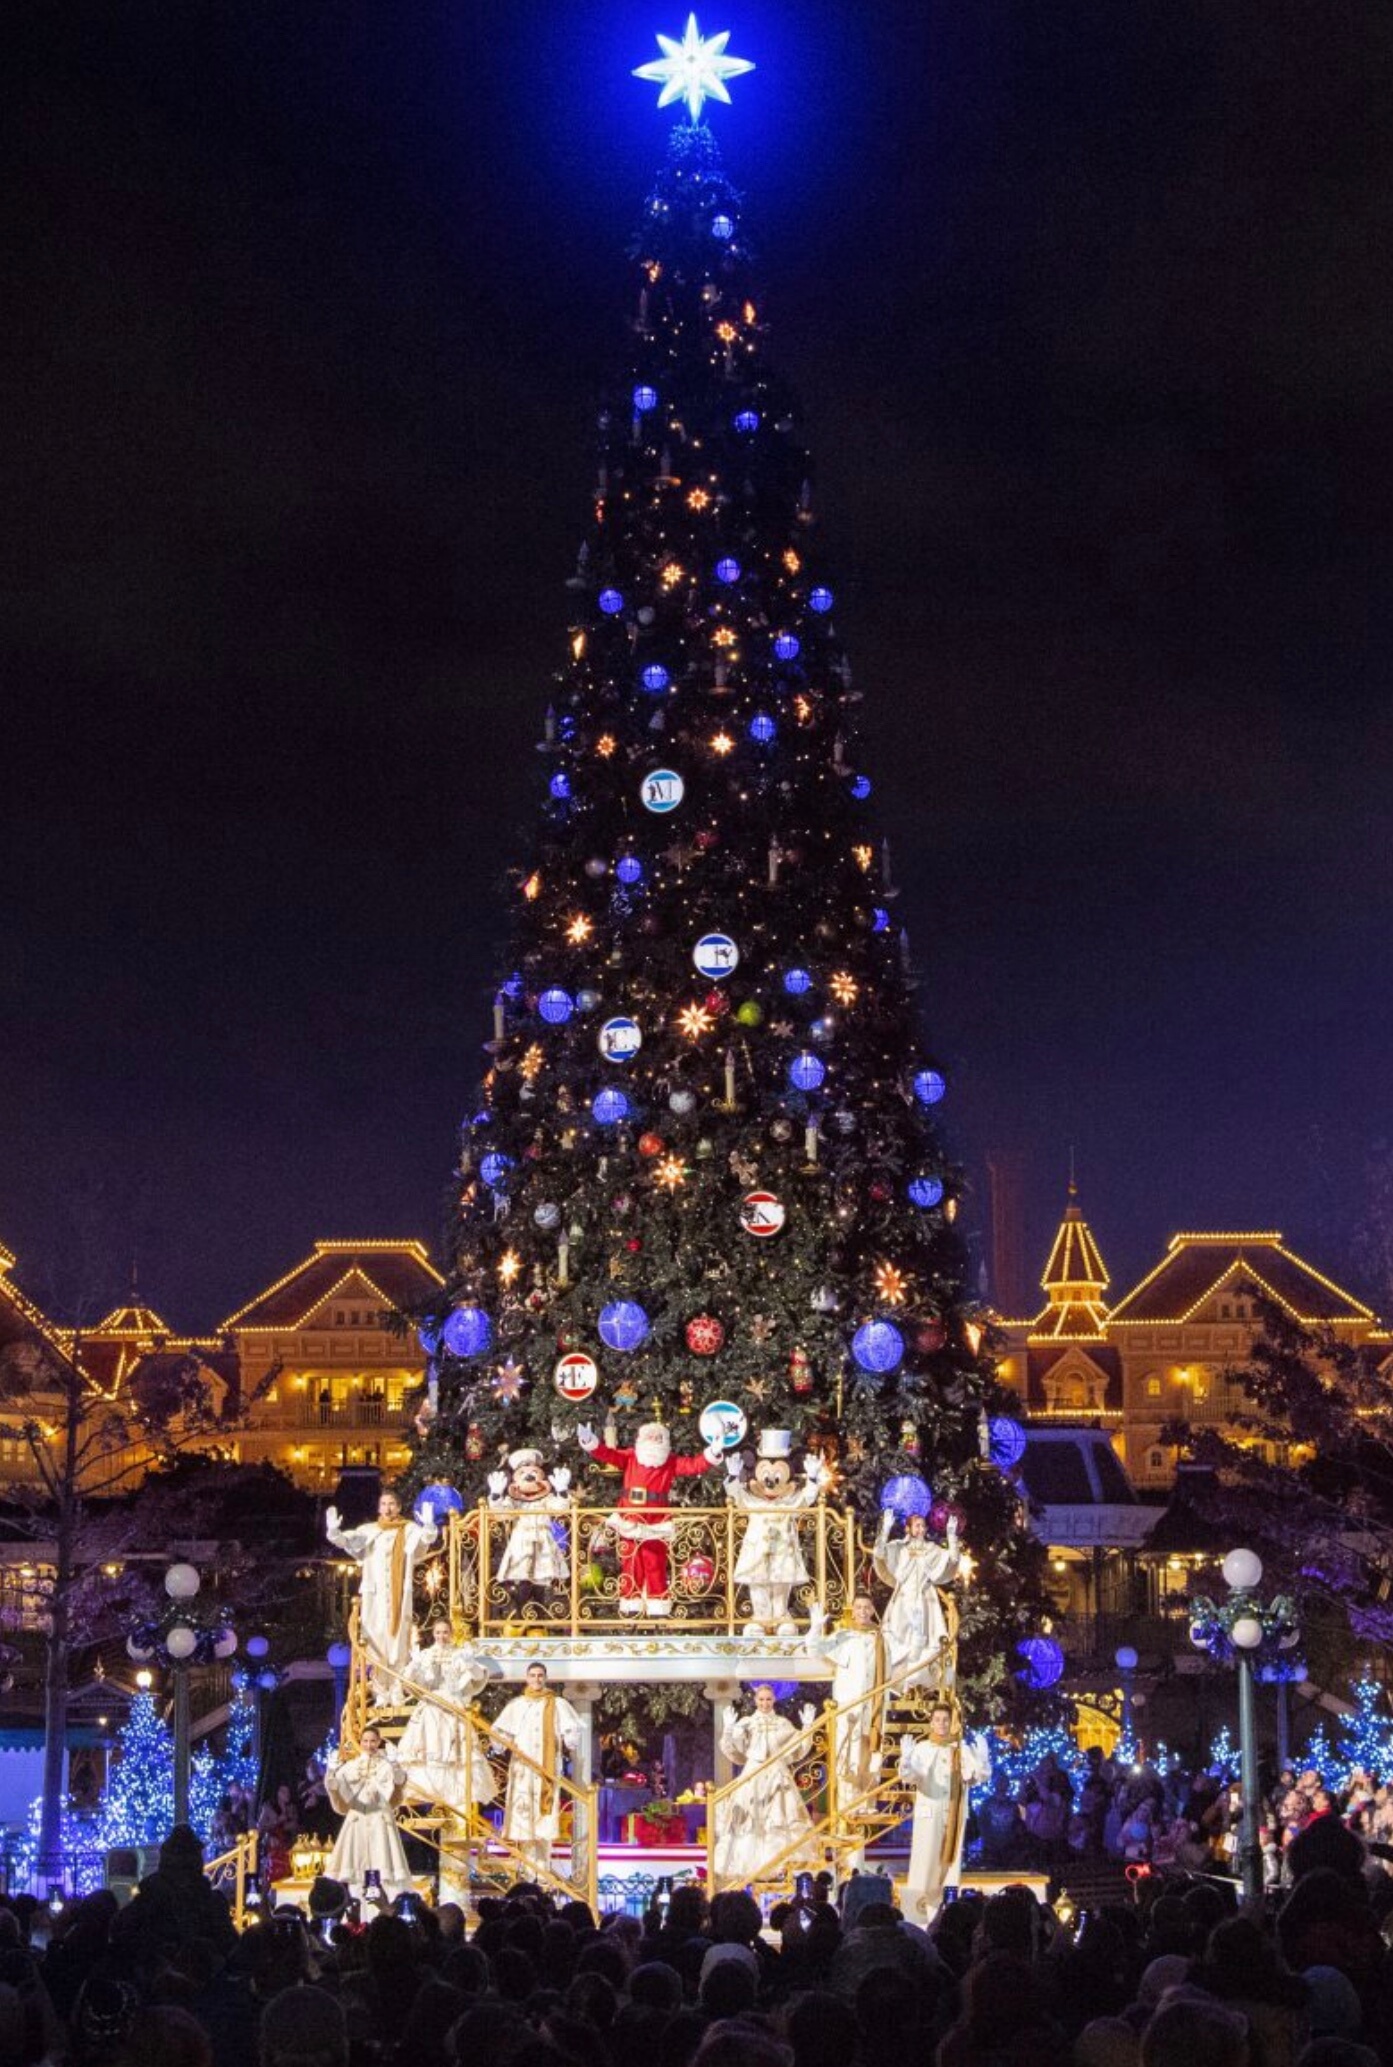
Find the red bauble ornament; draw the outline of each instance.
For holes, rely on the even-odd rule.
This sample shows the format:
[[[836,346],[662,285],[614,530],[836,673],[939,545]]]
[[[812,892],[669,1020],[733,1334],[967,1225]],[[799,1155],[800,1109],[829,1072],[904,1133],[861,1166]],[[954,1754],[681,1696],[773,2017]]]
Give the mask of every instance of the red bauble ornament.
[[[631,1237],[626,1239],[625,1246],[626,1250],[630,1253],[637,1253],[641,1250],[643,1245],[640,1237]]]
[[[705,1593],[714,1582],[716,1571],[714,1560],[705,1553],[697,1552],[686,1560],[680,1569],[682,1579],[689,1592],[696,1595]]]
[[[960,1531],[966,1519],[964,1510],[957,1503],[945,1500],[934,1501],[929,1513],[928,1520],[930,1529],[940,1535],[946,1533],[950,1521],[954,1521]]]
[[[707,993],[704,999],[705,1006],[718,1020],[730,1011],[730,1001],[728,996],[717,988]]]
[[[649,1132],[640,1136],[637,1144],[640,1155],[650,1158],[662,1153],[665,1145],[660,1135]]]
[[[719,835],[714,829],[702,828],[695,832],[693,839],[694,846],[701,852],[707,852],[713,850],[718,843]]]
[[[913,1337],[914,1347],[920,1354],[932,1354],[942,1349],[946,1341],[946,1329],[940,1320],[932,1320],[921,1324],[915,1328]]]
[[[889,1188],[882,1182],[877,1180],[870,1185],[870,1198],[877,1203],[881,1203],[888,1199],[890,1195]]]
[[[791,1389],[795,1396],[807,1396],[813,1389],[813,1373],[806,1351],[800,1347],[796,1347],[790,1352],[789,1367]]]
[[[713,1316],[704,1314],[692,1317],[685,1326],[685,1338],[688,1348],[694,1355],[708,1356],[717,1354],[725,1343],[725,1329],[720,1320]]]

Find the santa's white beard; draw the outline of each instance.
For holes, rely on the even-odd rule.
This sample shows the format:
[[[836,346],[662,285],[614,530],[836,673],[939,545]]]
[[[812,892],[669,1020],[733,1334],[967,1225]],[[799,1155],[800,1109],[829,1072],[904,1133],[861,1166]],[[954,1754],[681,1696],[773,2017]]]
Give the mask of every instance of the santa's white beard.
[[[671,1454],[671,1441],[666,1431],[646,1431],[640,1431],[636,1438],[634,1448],[637,1462],[647,1469],[660,1468],[668,1462]]]

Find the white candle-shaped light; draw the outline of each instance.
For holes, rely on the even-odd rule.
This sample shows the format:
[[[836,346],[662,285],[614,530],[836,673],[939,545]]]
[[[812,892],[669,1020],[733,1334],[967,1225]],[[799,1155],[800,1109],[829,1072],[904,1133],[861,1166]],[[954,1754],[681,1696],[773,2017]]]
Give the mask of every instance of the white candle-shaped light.
[[[431,1415],[434,1417],[438,1410],[439,1386],[439,1380],[437,1372],[432,1368],[429,1373],[427,1385],[427,1400]]]
[[[883,838],[881,845],[881,857],[883,885],[887,892],[892,888],[892,878],[890,844],[888,838]]]
[[[770,888],[778,885],[781,857],[781,850],[776,838],[771,837],[768,854],[768,881]]]
[[[556,732],[556,721],[554,707],[549,705],[546,710],[544,722],[544,740],[547,745],[555,744]]]
[[[805,1155],[810,1165],[816,1163],[818,1154],[819,1128],[817,1117],[812,1114],[805,1125]]]
[[[506,1003],[504,994],[500,991],[496,993],[493,1005],[493,1026],[495,1042],[501,1043],[505,1037],[505,1015]]]
[[[735,1056],[733,1048],[728,1048],[725,1055],[725,1101],[728,1107],[734,1107],[736,1100],[735,1067]]]
[[[569,1263],[570,1245],[568,1232],[564,1229],[559,1234],[557,1256],[557,1280],[560,1287],[566,1287],[569,1282]]]

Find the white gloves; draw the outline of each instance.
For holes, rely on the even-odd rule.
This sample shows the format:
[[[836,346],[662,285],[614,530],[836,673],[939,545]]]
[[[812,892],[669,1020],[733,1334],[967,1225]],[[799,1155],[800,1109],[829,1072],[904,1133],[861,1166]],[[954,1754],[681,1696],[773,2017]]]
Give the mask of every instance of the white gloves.
[[[816,1600],[811,1605],[809,1614],[810,1630],[810,1635],[817,1637],[825,1633],[826,1625],[826,1614],[821,1602]]]
[[[723,1446],[718,1442],[713,1442],[703,1453],[707,1463],[712,1466],[717,1466],[725,1459],[726,1453]]]
[[[595,1452],[600,1446],[600,1440],[593,1428],[588,1424],[579,1424],[576,1430],[577,1441],[582,1449],[588,1453]]]
[[[326,1510],[325,1517],[326,1529],[330,1532],[338,1532],[341,1527],[341,1519],[336,1505],[330,1505]]]
[[[732,1481],[737,1481],[742,1477],[744,1469],[744,1457],[738,1450],[725,1455],[725,1466],[728,1478]]]
[[[804,1477],[812,1487],[817,1488],[823,1484],[828,1474],[822,1459],[814,1453],[810,1453],[805,1460],[803,1467]]]
[[[490,1497],[494,1499],[502,1499],[506,1493],[508,1485],[508,1474],[499,1468],[488,1475],[487,1484]]]
[[[815,1723],[817,1719],[817,1711],[813,1703],[803,1703],[799,1710],[799,1719],[801,1727],[805,1730],[810,1729]]]
[[[892,1508],[884,1508],[881,1514],[880,1530],[882,1534],[888,1535],[896,1520],[896,1511]]]
[[[958,1523],[955,1516],[949,1516],[946,1528],[946,1541],[949,1549],[956,1549],[958,1541]]]
[[[724,1719],[727,1727],[732,1727],[741,1720],[741,1712],[738,1705],[734,1702],[727,1704],[724,1713]]]
[[[568,1467],[557,1467],[549,1476],[549,1482],[554,1492],[559,1496],[564,1496],[568,1492],[571,1482],[572,1475]]]

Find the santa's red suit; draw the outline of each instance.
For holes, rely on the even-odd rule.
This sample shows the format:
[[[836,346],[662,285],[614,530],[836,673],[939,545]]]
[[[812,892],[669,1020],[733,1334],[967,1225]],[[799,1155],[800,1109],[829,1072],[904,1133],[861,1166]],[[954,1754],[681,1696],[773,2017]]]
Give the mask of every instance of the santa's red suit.
[[[670,1434],[661,1423],[640,1427],[633,1448],[615,1448],[598,1441],[588,1427],[577,1431],[582,1447],[600,1462],[624,1472],[620,1504],[609,1517],[609,1526],[619,1540],[621,1613],[629,1615],[667,1616],[671,1607],[669,1546],[675,1529],[667,1504],[675,1478],[702,1475],[722,1454],[717,1448],[700,1456],[672,1456]]]

